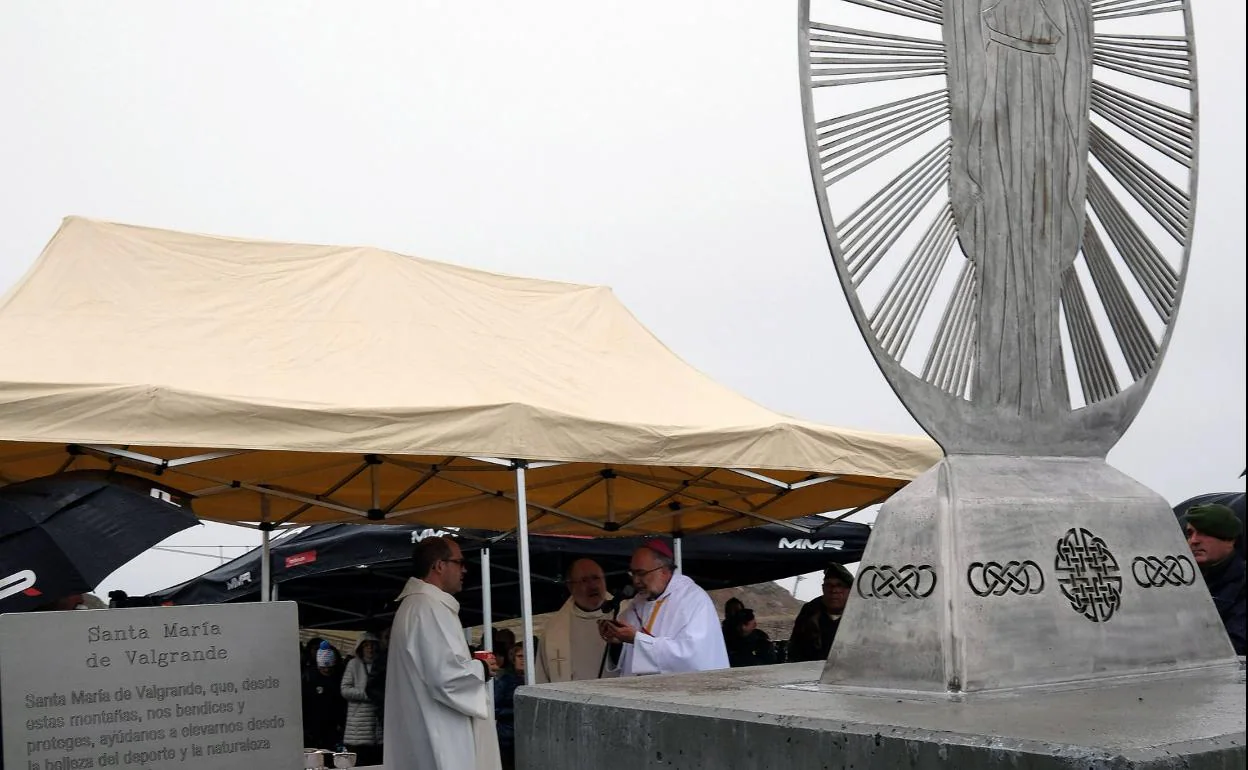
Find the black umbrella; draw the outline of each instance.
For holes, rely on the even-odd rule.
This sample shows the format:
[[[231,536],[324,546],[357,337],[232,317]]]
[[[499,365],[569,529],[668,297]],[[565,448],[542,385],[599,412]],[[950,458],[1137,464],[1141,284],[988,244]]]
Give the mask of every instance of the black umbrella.
[[[164,538],[198,523],[190,507],[189,495],[132,475],[103,471],[72,471],[0,487],[0,612],[26,611],[62,597],[91,590],[109,574]]]

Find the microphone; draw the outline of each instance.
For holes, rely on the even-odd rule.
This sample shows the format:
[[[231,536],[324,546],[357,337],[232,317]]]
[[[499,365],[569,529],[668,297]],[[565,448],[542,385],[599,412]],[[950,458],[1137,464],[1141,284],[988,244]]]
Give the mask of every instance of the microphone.
[[[618,617],[618,613],[623,602],[632,598],[635,596],[636,590],[632,584],[627,584],[614,593],[613,597],[604,603],[600,609],[604,614],[611,613],[613,618]]]
[[[601,610],[604,614],[611,613],[612,622],[616,621],[622,603],[634,597],[637,589],[630,583],[623,586],[613,594],[612,598],[602,605]],[[602,678],[608,658],[612,660],[613,666],[617,665],[622,650],[622,646],[618,644],[604,644],[603,652],[598,672],[598,678]]]

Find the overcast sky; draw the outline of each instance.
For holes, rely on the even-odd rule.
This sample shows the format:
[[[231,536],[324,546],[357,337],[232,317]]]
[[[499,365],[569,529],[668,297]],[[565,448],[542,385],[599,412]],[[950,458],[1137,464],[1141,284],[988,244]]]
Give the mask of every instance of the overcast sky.
[[[485,269],[611,286],[634,313],[685,360],[770,408],[837,425],[906,434],[919,431],[879,374],[855,328],[826,250],[806,162],[798,85],[796,2],[652,2],[295,2],[216,0],[211,3],[129,2],[5,2],[0,8],[0,289],[20,278],[66,215],[244,237],[338,244],[364,244]],[[1244,5],[1207,1],[1196,4],[1202,118],[1199,204],[1191,270],[1174,340],[1152,397],[1109,461],[1174,502],[1205,491],[1242,490],[1245,461]],[[171,584],[214,565],[213,560],[168,554],[144,556],[102,585],[138,593]],[[182,544],[255,543],[256,533],[214,525],[176,538]]]

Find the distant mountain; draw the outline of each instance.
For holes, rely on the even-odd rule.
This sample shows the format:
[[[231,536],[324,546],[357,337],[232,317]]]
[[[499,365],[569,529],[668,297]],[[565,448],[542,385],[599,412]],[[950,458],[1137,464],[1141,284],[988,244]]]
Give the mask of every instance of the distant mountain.
[[[772,581],[760,584],[710,591],[710,595],[715,602],[718,614],[723,619],[723,606],[728,599],[734,597],[740,598],[748,609],[754,610],[759,629],[765,632],[773,640],[788,639],[795,618],[803,603],[795,598],[790,592]]]

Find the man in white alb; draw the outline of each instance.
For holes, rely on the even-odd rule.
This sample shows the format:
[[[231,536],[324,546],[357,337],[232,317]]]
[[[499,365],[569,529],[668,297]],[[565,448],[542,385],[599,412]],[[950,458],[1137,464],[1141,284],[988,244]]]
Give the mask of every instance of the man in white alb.
[[[591,559],[583,558],[573,562],[569,569],[566,584],[571,595],[565,604],[546,623],[540,645],[535,677],[537,683],[560,682],[599,678],[600,670],[602,678],[618,676],[618,671],[603,666],[605,643],[599,632],[597,621],[606,617],[601,610],[605,602],[611,598],[606,589],[605,576],[601,566]],[[626,603],[620,612],[627,609]]]
[[[621,676],[691,672],[729,668],[729,663],[719,619],[712,599],[690,579],[675,571],[673,549],[663,540],[650,540],[633,553],[630,564],[630,575],[637,593],[630,607],[615,621],[604,619],[598,623],[603,640],[624,644],[620,665]]]
[[[475,660],[470,652],[458,619],[459,604],[452,596],[462,590],[466,564],[458,544],[446,537],[430,537],[418,542],[412,553],[414,577],[405,584],[393,623],[387,660],[384,717],[384,767],[388,770],[499,770],[501,762],[493,714],[487,699],[488,682],[498,666],[494,660]]]

